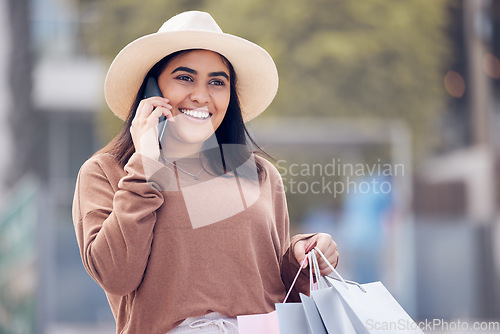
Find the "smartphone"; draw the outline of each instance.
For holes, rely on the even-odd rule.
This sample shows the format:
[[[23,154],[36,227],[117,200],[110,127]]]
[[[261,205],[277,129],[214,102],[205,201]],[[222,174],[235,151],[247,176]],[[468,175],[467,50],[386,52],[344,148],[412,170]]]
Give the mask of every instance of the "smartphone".
[[[144,97],[142,98],[149,98],[154,96],[158,96],[162,97],[162,94],[158,84],[157,79],[151,76],[150,75],[147,79],[146,85],[144,91]],[[159,119],[158,130],[158,138],[160,147],[161,149],[161,144],[165,131],[168,121],[166,117],[167,116],[162,115]]]

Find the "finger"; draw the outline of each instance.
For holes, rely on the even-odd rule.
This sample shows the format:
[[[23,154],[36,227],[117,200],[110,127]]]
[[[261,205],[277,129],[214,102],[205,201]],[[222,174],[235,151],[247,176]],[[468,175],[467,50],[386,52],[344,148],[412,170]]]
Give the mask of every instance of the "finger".
[[[323,252],[324,256],[329,261],[327,262],[333,265],[337,258],[337,248],[332,246],[330,247],[329,247],[327,251]],[[318,261],[319,264],[321,268],[326,268],[328,265],[324,259],[322,258],[324,257],[320,257],[320,261]]]
[[[306,254],[310,252],[313,248],[317,246],[317,240],[312,240],[306,247],[305,252]]]
[[[334,268],[336,268],[338,264],[339,258],[339,254],[337,250],[336,250],[334,254],[329,257],[328,258],[328,263]],[[320,265],[318,262],[319,268],[320,266],[320,271],[322,275],[327,275],[331,273],[333,271],[330,266],[323,261]]]
[[[163,109],[163,116],[165,116],[166,117],[168,121],[175,122],[175,119],[171,111],[171,107],[170,109]]]
[[[148,122],[151,124],[156,125],[158,124],[160,116],[162,116],[165,108],[161,107],[156,107],[151,113],[148,118]]]
[[[317,236],[314,236],[310,238],[305,240],[304,241],[304,257],[307,257],[307,254],[313,250],[317,245],[318,243]],[[307,265],[309,261],[308,257],[306,261],[305,260],[304,268],[308,266]]]
[[[173,119],[173,116],[170,110],[166,108],[162,107],[158,107],[154,109],[150,115],[147,120],[147,124],[150,126],[157,126],[159,123],[161,115],[162,116],[164,116],[168,118]]]
[[[139,103],[137,108],[135,112],[134,119],[135,120],[141,118],[141,115],[145,108],[145,103],[147,103],[143,100],[142,99]]]
[[[330,257],[329,256],[328,261],[329,262],[323,261],[320,263],[318,260],[318,264],[320,271],[321,275],[326,275],[330,274],[333,270],[332,271],[331,266],[334,267],[337,260],[336,257]]]
[[[337,247],[336,243],[333,240],[330,235],[326,234],[318,234],[318,245],[317,247],[323,254],[328,261],[327,264],[321,255],[318,259],[318,263],[320,270],[327,271],[329,270],[331,273],[331,269],[328,269],[330,264],[334,266],[337,261],[337,257],[336,253]]]
[[[320,269],[320,275],[323,276],[327,276],[329,275],[334,271],[329,267],[325,269]]]
[[[321,250],[327,251],[327,249],[331,246],[332,246],[336,247],[336,243],[335,243],[330,235],[325,233],[320,233],[316,236],[317,238],[317,247]]]
[[[334,257],[336,250],[337,252],[337,247],[335,243],[332,241],[331,245],[330,243],[327,249],[323,252],[326,258],[330,260]],[[324,260],[323,258],[322,260]]]
[[[159,97],[153,97],[151,98],[141,100],[145,102],[143,103],[149,104],[153,106],[153,108],[161,106],[167,108],[167,109],[171,109],[172,108],[170,104],[169,103],[168,99],[163,98]]]
[[[156,98],[152,98],[141,100],[138,106],[136,113],[135,118],[145,118],[150,116],[153,111],[154,110],[159,107],[166,108],[164,109],[171,110],[172,108],[173,107],[169,104],[162,98],[154,97]]]
[[[147,110],[150,110],[150,112],[158,108],[162,108],[167,110],[168,111],[172,110],[172,106],[167,103],[154,103],[146,102]],[[144,116],[149,116],[149,114],[145,114]]]
[[[295,257],[299,264],[304,263],[303,268],[307,267],[308,261],[306,255],[306,249],[308,244],[308,240],[299,240],[295,245],[293,250],[294,254]]]
[[[158,96],[154,96],[142,100],[140,101],[144,101],[158,104],[165,103],[169,103],[169,100],[166,98]]]
[[[323,254],[327,259],[330,259],[335,252],[337,248],[337,246],[335,242],[330,238],[328,239],[330,240],[320,240],[317,247]],[[320,257],[321,261],[319,262],[324,262],[324,261],[323,257]]]

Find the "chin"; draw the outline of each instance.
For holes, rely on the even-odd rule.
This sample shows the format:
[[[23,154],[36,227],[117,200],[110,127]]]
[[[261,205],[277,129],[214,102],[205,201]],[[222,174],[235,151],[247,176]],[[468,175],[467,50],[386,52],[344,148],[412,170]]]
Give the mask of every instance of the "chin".
[[[215,134],[212,130],[211,132],[207,133],[202,133],[198,132],[192,133],[180,133],[179,136],[182,141],[189,144],[199,144],[204,142],[210,138]]]

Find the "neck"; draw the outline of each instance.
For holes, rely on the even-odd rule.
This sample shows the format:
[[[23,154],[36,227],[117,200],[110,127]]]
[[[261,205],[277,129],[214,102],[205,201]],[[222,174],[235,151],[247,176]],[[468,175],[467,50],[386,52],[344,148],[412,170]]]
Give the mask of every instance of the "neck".
[[[213,135],[203,142],[198,142],[194,143],[177,140],[168,136],[165,136],[162,142],[162,146],[161,155],[166,158],[173,161],[178,159],[185,158],[196,158],[200,156],[203,150],[218,147],[217,141],[215,135]]]
[[[188,143],[182,144],[176,143],[176,145],[169,145],[166,143],[162,143],[162,148],[161,153],[164,157],[168,159],[175,160],[183,158],[194,158],[199,157],[202,150],[202,144],[186,144]]]

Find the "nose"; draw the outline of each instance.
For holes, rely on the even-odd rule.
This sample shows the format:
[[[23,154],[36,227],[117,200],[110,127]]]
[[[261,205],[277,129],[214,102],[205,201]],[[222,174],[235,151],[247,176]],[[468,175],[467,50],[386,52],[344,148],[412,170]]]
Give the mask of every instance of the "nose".
[[[194,102],[198,102],[200,104],[206,104],[208,103],[210,98],[208,88],[206,85],[200,83],[196,83],[193,87],[193,89],[190,95],[190,99]]]

